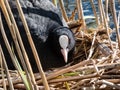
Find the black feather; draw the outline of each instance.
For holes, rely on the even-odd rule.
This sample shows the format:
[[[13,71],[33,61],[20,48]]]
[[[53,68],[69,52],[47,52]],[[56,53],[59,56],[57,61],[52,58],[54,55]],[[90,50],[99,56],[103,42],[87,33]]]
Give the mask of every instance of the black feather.
[[[20,0],[20,3],[22,8],[27,22],[34,42],[38,53],[44,70],[55,67],[60,67],[66,65],[66,64],[60,50],[61,49],[58,40],[59,42],[59,36],[62,35],[67,35],[69,39],[69,43],[68,48],[69,48],[68,59],[68,63],[72,61],[72,57],[75,45],[75,41],[74,36],[72,32],[69,28],[65,27],[63,22],[62,21],[62,16],[59,10],[48,0],[34,0],[37,1],[33,3],[33,0]],[[28,41],[25,32],[24,28],[19,16],[14,0],[8,0],[9,2],[13,13],[19,29],[25,47],[30,60],[30,62],[33,68],[34,72],[38,71],[37,70],[35,61]],[[10,62],[10,57],[8,53],[2,38],[0,34],[0,44],[1,44],[3,49],[4,49],[5,56],[7,60],[8,65],[10,69],[14,69],[14,67],[11,61]],[[8,28],[7,24],[5,20],[4,15],[2,15],[3,24],[10,43],[13,43],[13,41]]]

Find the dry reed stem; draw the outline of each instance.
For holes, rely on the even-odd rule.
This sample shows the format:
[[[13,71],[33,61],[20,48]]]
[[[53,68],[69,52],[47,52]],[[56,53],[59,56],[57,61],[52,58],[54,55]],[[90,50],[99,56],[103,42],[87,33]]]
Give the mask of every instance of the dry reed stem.
[[[115,75],[114,77],[113,75],[107,76],[105,75],[98,76],[98,74],[84,75],[84,76],[72,76],[72,77],[67,77],[63,79],[51,79],[51,80],[49,80],[49,83],[65,82],[65,81],[73,81],[74,80],[80,79],[81,80],[81,79],[88,79],[88,78],[97,78],[97,77],[101,77],[101,78],[119,78],[120,77],[119,75],[117,76]],[[99,69],[105,69],[105,70],[108,70],[112,68],[116,68],[117,69],[118,68],[119,69],[120,68],[120,64],[117,63],[113,63],[113,64],[110,63],[111,64],[97,65],[97,66]],[[87,67],[80,67],[78,69],[75,69],[75,71],[79,72],[78,71],[81,72],[81,71],[85,71],[91,69],[92,70],[94,69],[94,66],[92,65],[91,66],[87,66]],[[16,79],[15,80],[13,79],[13,83],[16,84],[22,81],[20,81],[18,82],[19,79],[16,81]],[[57,71],[55,73],[57,73]],[[2,83],[1,81],[0,82]],[[38,77],[36,76],[36,77]],[[16,81],[16,83],[15,82]],[[54,74],[54,73],[53,73]],[[38,79],[38,78],[37,78]]]
[[[94,50],[94,46],[96,37],[97,31],[94,32],[94,33],[92,42],[89,55],[88,54],[87,60],[89,60],[92,56]]]
[[[75,6],[74,11],[72,11],[72,13],[70,17],[69,16],[69,21],[74,21],[75,19],[75,17],[77,9]]]
[[[8,14],[8,15],[6,15],[7,17],[6,19],[8,19],[8,22],[11,24],[8,24],[9,28],[10,28],[10,32],[11,32],[12,37],[14,41],[18,53],[18,55],[20,59],[23,60],[23,57],[22,57],[21,50],[20,50],[19,44],[18,44],[17,37],[16,37],[16,33],[14,29],[14,23],[12,23],[13,22],[13,19],[12,20],[10,20],[11,19],[11,17],[13,18],[10,11],[10,8],[6,0],[4,2],[5,5],[6,5],[6,13],[5,14]],[[8,11],[7,10],[8,10]],[[9,15],[9,16],[8,16]],[[10,21],[10,22],[9,22]]]
[[[100,43],[98,39],[96,37],[95,44],[97,48],[98,46],[98,48],[102,53],[103,55],[108,56],[112,54],[112,50],[108,48],[105,44]],[[83,40],[86,39],[90,41],[91,43],[92,41],[92,37],[89,37],[91,36],[81,31],[81,34],[79,31],[79,37],[80,35],[83,39]],[[77,38],[76,36],[77,40],[79,40],[78,36]],[[87,51],[89,50],[85,50],[83,51]],[[83,45],[82,43],[81,45]],[[83,37],[84,37],[85,38],[83,38]],[[84,45],[85,45],[85,44],[84,43]],[[86,54],[86,56],[87,56],[87,55]]]
[[[22,63],[23,66],[25,71],[26,71],[26,74],[28,70],[30,71],[32,71],[31,66],[30,66],[29,60],[28,60],[28,57],[24,47],[20,34],[13,15],[11,10],[11,12],[10,6],[7,0],[5,0],[6,5],[8,9],[8,11],[11,17],[11,19],[14,26],[13,28],[15,28],[16,31],[16,34],[15,35],[18,36],[17,38],[18,38],[18,41],[19,41],[22,50],[22,54],[24,55],[25,61],[26,61],[28,68],[28,69],[27,68],[26,65],[24,64],[25,62],[24,62],[24,59],[22,58],[21,64]],[[32,75],[33,73],[30,72],[31,78],[34,79],[34,77],[32,77]],[[21,53],[21,51],[18,52]],[[24,63],[22,63],[23,61]],[[30,70],[29,69],[30,68]],[[14,31],[15,32],[15,31]],[[16,34],[17,34],[17,35]],[[17,49],[18,50],[18,49]],[[34,81],[34,80],[33,80]]]
[[[70,21],[69,20],[65,10],[63,0],[59,0],[59,4],[61,9],[62,14],[66,22]]]
[[[119,26],[120,22],[120,12],[119,10],[118,17],[118,28],[120,28],[120,24]]]
[[[111,78],[119,79],[120,77],[120,75],[103,75],[99,78],[104,79],[113,79]],[[113,71],[112,70],[112,72],[113,72]]]
[[[1,21],[1,30],[2,36],[4,40],[6,46],[11,57],[11,58],[13,61],[14,66],[15,66],[19,73],[21,77],[23,76],[21,76],[20,71],[17,65],[16,66],[15,57],[13,53],[9,43],[7,37],[5,33],[5,31],[2,24],[2,19]],[[22,79],[23,79],[24,78],[22,78]]]
[[[108,38],[110,46],[113,52],[113,47],[111,42],[109,29],[108,26],[108,22],[107,22],[105,14],[103,5],[101,0],[100,1],[101,11],[103,16],[104,24],[105,27],[107,31]]]
[[[67,77],[66,77],[62,79],[56,79],[50,80],[47,82],[51,83],[64,82],[69,81],[73,81],[87,79],[99,77],[97,73],[93,73],[95,74],[92,74],[80,76]]]
[[[3,57],[2,50],[1,50],[0,51],[0,60],[1,72],[3,83],[2,83],[4,90],[8,90],[6,88],[5,78],[5,75],[3,65]],[[1,48],[1,46],[0,44],[0,50]],[[1,17],[1,16],[0,15],[0,17]]]
[[[42,68],[40,60],[36,49],[33,41],[30,33],[29,30],[26,20],[23,13],[22,9],[18,0],[16,0],[16,4],[18,5],[16,5],[19,13],[20,15],[20,17],[22,21],[27,35],[28,39],[29,42],[33,53],[34,57],[36,61],[37,66],[43,81],[44,87],[45,85],[45,90],[50,90],[49,87],[48,83],[46,79],[46,77]],[[35,85],[36,85],[36,84],[35,83]],[[37,89],[37,88],[36,87],[36,89]]]
[[[24,46],[20,35],[20,37],[19,31],[17,26],[13,14],[12,14],[12,11],[11,12],[10,6],[7,0],[5,0],[6,6],[7,6],[8,11],[11,17],[11,20],[12,20],[14,27],[16,31],[17,36],[21,47],[21,46],[22,52],[21,52],[21,50],[19,50],[17,48],[18,54],[23,53],[24,57],[25,57],[26,64],[25,64],[22,54],[20,55],[20,58],[21,58],[20,60],[21,60],[22,65],[25,71],[29,80],[32,80],[34,86],[36,83],[35,83],[34,75],[33,75],[33,72],[32,72],[31,66],[28,59],[28,57],[24,47]],[[28,70],[30,72],[31,78],[29,76]],[[27,64],[27,67],[26,67],[26,64]],[[27,68],[27,67],[29,67]],[[21,57],[22,57],[22,58]],[[30,82],[31,82],[31,81]]]
[[[83,9],[82,5],[82,1],[80,0],[76,0],[76,4],[78,13],[78,19],[83,21],[83,30],[87,29],[86,28],[86,23],[84,19]]]
[[[105,84],[113,88],[120,90],[120,85],[117,85],[111,82],[104,80],[100,81],[104,84]]]
[[[1,54],[0,52],[1,56],[0,54],[1,58],[1,61],[2,59],[5,70],[7,78],[9,84],[10,90],[14,90],[14,87],[11,79],[10,74],[8,70],[8,66],[7,66],[5,58],[3,52],[1,45],[0,46],[0,50]],[[0,18],[1,18],[1,17],[0,16]],[[0,19],[0,21],[1,21],[1,20]]]
[[[116,43],[115,48],[115,50],[113,51],[111,63],[113,63],[116,57],[118,58],[117,53],[117,51],[119,47],[118,48],[118,43]]]
[[[19,90],[19,89],[22,90],[26,90],[24,84],[15,84],[14,87]],[[45,89],[44,86],[38,86],[38,90],[44,90]],[[52,90],[55,90],[53,89],[49,88]]]
[[[78,17],[79,21],[81,18],[83,20],[82,16],[80,15],[82,15],[80,11],[80,0],[76,0],[77,11],[78,13]]]
[[[109,0],[105,0],[105,12],[106,16],[105,14],[107,21],[108,23],[109,21],[108,8]]]
[[[106,63],[108,64],[104,64],[96,65],[99,70],[102,69],[109,70],[107,69],[115,68],[119,69],[120,67],[120,63]],[[88,65],[90,66],[82,67],[75,69],[75,71],[79,72],[89,70],[93,70],[94,72],[94,66],[92,65]]]
[[[52,0],[52,2],[57,8],[57,0]]]
[[[104,25],[103,15],[102,10],[101,4],[102,4],[101,0],[98,0],[98,6],[100,15],[100,19],[101,23],[100,24]]]
[[[116,12],[115,5],[115,0],[111,0],[110,3],[111,3],[111,7],[113,12],[112,11],[113,15],[112,13],[113,17],[114,23],[116,30],[117,37],[119,49],[120,49],[120,34],[119,36],[120,32],[119,34],[119,29],[118,25]]]
[[[0,17],[0,27],[2,28],[0,28],[4,41],[9,53],[10,53],[11,58],[14,59],[14,55],[13,54],[10,46],[6,35],[4,31],[5,31],[2,24],[2,19]],[[13,59],[13,61],[14,61],[14,60]]]
[[[87,58],[88,61],[92,56],[94,49],[94,45],[97,32],[96,30],[94,33],[93,40],[91,45],[90,52]],[[99,75],[99,71],[96,65],[95,66],[95,62],[92,60],[93,65],[95,70],[98,75]]]
[[[120,83],[120,79],[105,79],[106,81],[111,82],[117,84],[118,83],[119,84]],[[102,80],[100,80],[96,82],[96,85],[98,85],[102,84]]]
[[[47,75],[47,80],[49,80],[63,74],[67,72],[69,72],[75,69],[76,68],[86,65],[86,64],[91,62],[91,60],[86,60],[84,61],[83,61],[73,66],[71,66],[67,68],[57,71],[51,74],[50,73],[48,77]],[[42,81],[43,80],[38,80],[37,82],[39,85]]]
[[[77,90],[75,88],[79,86],[81,86],[85,84],[86,83],[90,82],[90,79],[85,79],[78,81],[78,82],[70,88],[72,89],[70,90],[74,89]]]
[[[29,73],[26,72],[29,71],[24,67],[25,66],[24,63],[23,63],[24,61],[23,61],[23,57],[22,57],[21,51],[19,45],[18,45],[17,37],[16,37],[16,34],[17,34],[17,36],[19,36],[19,38],[18,39],[21,40],[20,36],[18,31],[18,28],[17,28],[14,18],[13,18],[12,12],[11,13],[10,7],[7,1],[5,0],[5,2],[7,6],[7,9],[6,9],[6,7],[5,7],[4,2],[1,3],[1,8],[2,8],[4,16],[5,15],[6,20],[9,27],[9,28],[12,35],[13,39],[15,43],[15,45],[18,52],[18,55],[19,55],[22,64],[23,64],[23,67],[25,70],[28,77],[27,77],[29,81],[29,83],[32,89],[32,85],[30,81],[30,78],[29,75],[28,75]],[[12,60],[16,68],[19,71],[19,70],[17,66],[14,61],[15,60],[15,58],[14,56],[13,53],[11,53],[13,51],[10,49],[10,45],[9,44],[6,44],[6,45],[9,45],[8,48],[7,47],[8,51],[9,51],[10,55],[11,56]],[[10,15],[11,16],[11,21],[7,11],[7,9],[8,9]],[[12,24],[12,22],[14,23]],[[16,28],[14,29],[14,27]],[[12,22],[11,22],[12,19]],[[6,42],[7,43],[8,41]],[[15,31],[15,30],[17,30]],[[23,48],[23,46],[22,47]],[[3,36],[4,36],[4,35]],[[5,40],[4,40],[5,41]],[[8,48],[9,48],[9,49]],[[20,73],[20,72],[19,72]],[[20,75],[21,75],[21,74]]]
[[[93,11],[97,25],[100,25],[100,23],[97,15],[95,6],[93,0],[90,0],[90,1]]]
[[[70,28],[74,28],[82,25],[82,21],[80,20],[75,20],[67,22],[67,24],[69,27]]]

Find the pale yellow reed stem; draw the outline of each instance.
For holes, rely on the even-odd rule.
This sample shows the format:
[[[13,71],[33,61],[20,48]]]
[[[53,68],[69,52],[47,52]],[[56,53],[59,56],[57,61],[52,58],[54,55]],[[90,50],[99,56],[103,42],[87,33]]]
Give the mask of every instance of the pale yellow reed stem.
[[[21,48],[23,52],[23,55],[24,55],[26,62],[27,65],[28,67],[28,69],[26,69],[26,67],[24,69],[26,71],[26,74],[27,74],[29,82],[30,80],[31,88],[32,88],[31,79],[34,86],[36,84],[35,79],[32,71],[31,66],[29,62],[29,60],[27,55],[20,34],[19,34],[19,31],[15,21],[15,22],[14,17],[11,11],[9,4],[7,0],[5,0],[6,5],[10,15],[11,17],[11,22],[10,19],[8,18],[7,17],[9,17],[9,16],[6,17],[6,20],[9,21],[8,24],[9,27],[12,27],[12,30],[9,30],[14,32],[14,35],[11,36],[17,36],[18,37],[18,39],[21,46]],[[20,54],[22,52],[19,50],[19,48],[17,50],[19,50],[18,54]],[[30,72],[31,78],[29,76],[28,70]],[[11,23],[12,20],[13,24],[11,26],[9,25]],[[18,34],[16,35],[16,34]],[[11,29],[11,28],[10,28]],[[22,59],[23,60],[23,59]],[[23,62],[23,61],[22,61]],[[25,66],[25,65],[24,65]]]
[[[96,9],[94,3],[94,1],[92,0],[90,0],[93,11],[93,12],[95,16],[95,18],[97,25],[101,25],[100,24],[96,11]]]
[[[25,29],[28,39],[29,42],[32,50],[33,52],[34,57],[36,61],[37,66],[43,81],[44,87],[45,85],[45,90],[50,90],[46,77],[42,68],[42,67],[38,54],[33,41],[28,27],[26,20],[24,16],[24,14],[20,5],[19,0],[16,0],[16,4],[18,5],[16,5],[21,19],[23,23]]]
[[[83,22],[83,29],[86,29],[86,23],[85,23],[83,11],[82,2],[81,0],[76,0],[77,9],[78,13],[78,17],[80,21],[80,18]]]
[[[114,23],[116,30],[116,31],[118,42],[119,50],[120,48],[120,40],[119,27],[118,25],[116,12],[115,5],[115,0],[111,0],[111,5],[112,9],[113,13],[112,11],[113,15],[112,13],[113,17]]]
[[[70,21],[69,20],[65,10],[63,0],[59,0],[59,2],[62,14],[66,22]]]
[[[113,51],[113,46],[110,38],[110,34],[108,24],[105,14],[104,8],[101,0],[98,1],[100,1],[100,5],[103,18],[104,22],[104,24],[103,24],[105,27],[106,28],[109,41],[110,46]]]
[[[101,0],[98,0],[98,4],[100,16],[100,24],[104,25],[103,15],[102,10],[101,4],[102,4]]]

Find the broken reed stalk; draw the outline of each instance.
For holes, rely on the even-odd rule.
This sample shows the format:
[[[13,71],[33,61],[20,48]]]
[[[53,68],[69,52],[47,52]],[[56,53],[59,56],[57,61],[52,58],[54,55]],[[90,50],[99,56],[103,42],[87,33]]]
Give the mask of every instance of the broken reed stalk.
[[[110,34],[109,30],[108,23],[106,19],[104,8],[101,0],[99,0],[100,5],[103,18],[104,22],[104,25],[107,31],[107,34],[110,46],[113,52],[113,46],[110,38]]]
[[[16,38],[17,38],[16,36],[18,36],[18,38],[20,45],[22,45],[21,48],[24,52],[25,51],[21,38],[19,32],[15,21],[13,16],[9,5],[7,0],[5,0],[5,1],[7,8],[6,10],[6,8],[4,2],[1,3],[1,7],[6,20],[11,33],[15,44],[16,48],[18,52],[18,56],[19,54],[20,56],[19,55],[21,62],[23,65],[23,67],[26,72],[29,83],[32,89],[32,84],[31,80],[33,77],[30,78],[29,75],[28,70],[30,70],[26,68],[24,64],[25,63],[22,56],[20,48],[18,44],[18,42]],[[15,58],[12,52],[10,55],[12,59],[13,63],[15,59]],[[8,9],[9,13],[11,17],[11,20],[10,20],[7,10]],[[10,47],[10,45],[8,50],[11,51]],[[14,67],[18,68],[17,67],[17,66]],[[18,69],[17,69],[18,71],[20,70]],[[12,20],[12,22],[10,21]],[[13,22],[13,24],[11,23]],[[6,45],[8,45],[7,43]],[[15,65],[15,63],[13,64]]]
[[[61,9],[62,15],[64,18],[67,23],[69,21],[68,17],[66,13],[66,9],[65,11],[63,0],[59,0],[59,4]]]
[[[20,5],[19,1],[17,0],[16,0],[16,4],[19,14],[24,26],[28,39],[30,45],[35,59],[36,61],[37,66],[43,81],[43,85],[45,86],[45,90],[50,90],[46,77],[42,68],[42,67],[38,54],[33,41],[28,27],[26,20],[24,16],[24,14]],[[36,85],[36,84],[35,83],[35,85]]]
[[[92,8],[95,18],[97,25],[101,25],[100,24],[97,14],[95,6],[93,0],[90,0],[90,1]]]
[[[113,17],[114,23],[116,30],[117,37],[119,49],[120,49],[120,37],[119,33],[120,35],[119,30],[119,26],[118,25],[116,12],[115,5],[115,0],[110,0],[111,6],[113,13],[112,11],[113,15],[112,13]]]
[[[21,38],[20,34],[13,15],[9,5],[10,6],[7,0],[5,0],[6,6],[7,6],[9,13],[11,17],[11,19],[14,25],[14,27],[16,31],[16,33],[18,37],[18,38],[22,51],[22,52],[18,48],[17,50],[19,50],[19,52],[18,53],[23,53],[23,56],[22,57],[24,56],[24,59],[23,58],[21,59],[21,62],[25,72],[26,72],[27,75],[27,77],[29,79],[30,82],[32,80],[33,85],[35,85],[37,83],[35,82],[35,78],[34,78],[33,72],[32,72],[31,65],[30,66],[29,60]],[[26,64],[27,64],[27,67],[26,67]],[[29,73],[30,73],[30,76],[29,76]],[[26,61],[24,62],[24,60]],[[25,63],[27,63],[25,64]],[[29,67],[27,68],[27,67]],[[28,73],[28,72],[30,72]],[[31,76],[31,78],[30,77]],[[32,86],[31,87],[32,87]]]
[[[83,11],[82,2],[81,0],[76,0],[77,12],[78,10],[78,16],[79,20],[82,20],[83,22],[83,29],[86,29],[86,23],[85,23]]]
[[[0,45],[0,54],[1,54],[0,56],[2,57],[0,59],[3,61],[3,65],[4,65],[5,71],[6,72],[6,76],[9,84],[10,90],[14,90],[14,87],[11,78],[10,78],[10,73],[9,73],[5,58],[3,52],[1,45]],[[1,18],[1,17],[0,17]],[[0,24],[1,24],[1,23]],[[0,25],[1,26],[1,25]]]
[[[69,21],[71,21],[75,20],[75,16],[76,14],[77,8],[75,7],[71,14],[71,16],[69,16]]]

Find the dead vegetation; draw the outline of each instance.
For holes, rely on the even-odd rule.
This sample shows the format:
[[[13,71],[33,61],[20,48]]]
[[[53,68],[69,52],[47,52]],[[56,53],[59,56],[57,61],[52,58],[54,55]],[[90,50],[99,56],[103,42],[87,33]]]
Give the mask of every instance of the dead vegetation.
[[[50,90],[48,89],[55,90],[80,90],[84,89],[89,90],[110,90],[115,89],[119,90],[120,88],[120,50],[119,29],[119,23],[120,13],[117,18],[116,16],[115,9],[115,0],[107,0],[106,0],[106,4],[107,5],[108,5],[108,1],[111,3],[111,7],[114,19],[115,28],[117,33],[117,41],[115,42],[111,41],[110,36],[112,32],[112,31],[108,24],[108,18],[109,18],[107,14],[108,7],[105,8],[105,12],[101,0],[98,0],[99,14],[100,18],[99,20],[96,14],[96,10],[93,3],[93,0],[90,0],[94,13],[98,27],[94,29],[88,29],[86,26],[85,20],[83,19],[83,15],[82,4],[81,0],[75,0],[77,4],[75,9],[72,14],[70,18],[67,17],[64,7],[63,2],[63,0],[58,0],[62,2],[60,4],[63,16],[67,22],[69,27],[73,30],[76,40],[76,47],[74,57],[74,62],[73,62],[69,65],[56,69],[51,70],[44,73],[41,66],[38,58],[36,58],[36,62],[38,63],[40,73],[33,73],[30,66],[29,61],[27,61],[27,56],[25,52],[22,57],[26,57],[25,62],[27,62],[26,66],[24,66],[24,63],[22,64],[24,68],[24,72],[18,67],[18,63],[14,62],[15,57],[8,42],[6,37],[5,36],[4,27],[3,27],[1,19],[0,20],[0,30],[2,34],[5,39],[8,50],[12,58],[17,70],[14,71],[8,70],[5,59],[4,54],[2,50],[2,47],[0,45],[0,63],[1,67],[0,72],[1,72],[0,77],[0,89],[3,90],[7,90],[8,88],[11,90],[17,89],[20,90],[26,89],[31,90]],[[7,0],[1,0],[0,2],[0,6],[6,17],[7,22],[9,26],[14,32],[11,32],[14,36],[18,38],[16,42],[20,42],[20,46],[16,44],[16,48],[22,48],[23,51],[19,51],[18,53],[23,53],[25,50],[21,40],[20,39],[18,30],[17,32],[17,27],[12,16],[12,11],[11,13],[7,6],[7,9],[5,5],[6,3],[7,5]],[[28,28],[21,11],[19,6],[18,10],[21,15],[21,19],[23,19],[22,22],[26,24],[25,29],[26,27],[26,32],[28,32]],[[34,44],[30,46],[33,48],[34,55],[37,56],[37,54],[35,50]],[[74,19],[75,14],[79,14],[78,20]],[[30,36],[27,37],[31,40],[32,40]],[[17,4],[19,4],[18,0],[16,0]],[[53,0],[55,4],[55,2],[57,1]],[[14,31],[13,27],[15,27]],[[9,19],[12,18],[12,20]]]

